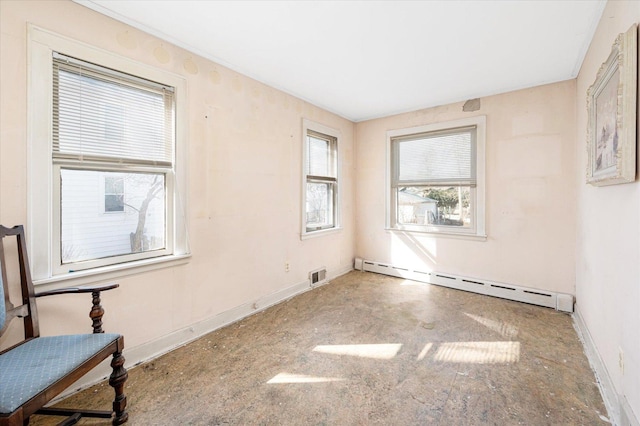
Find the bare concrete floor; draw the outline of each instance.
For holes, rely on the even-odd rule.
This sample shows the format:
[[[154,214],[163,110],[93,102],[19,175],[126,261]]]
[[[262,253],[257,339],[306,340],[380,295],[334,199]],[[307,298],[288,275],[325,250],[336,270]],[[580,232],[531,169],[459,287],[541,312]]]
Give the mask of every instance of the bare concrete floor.
[[[126,388],[131,425],[308,424],[362,425],[367,424],[406,425],[477,425],[595,425],[606,424],[606,410],[569,315],[549,309],[368,273],[352,272],[323,286],[206,336],[149,363],[130,369]],[[101,384],[62,401],[59,406],[80,406],[94,409],[111,406],[112,390],[107,384]],[[32,425],[53,424],[43,417],[33,416]],[[81,424],[100,423],[86,419]]]

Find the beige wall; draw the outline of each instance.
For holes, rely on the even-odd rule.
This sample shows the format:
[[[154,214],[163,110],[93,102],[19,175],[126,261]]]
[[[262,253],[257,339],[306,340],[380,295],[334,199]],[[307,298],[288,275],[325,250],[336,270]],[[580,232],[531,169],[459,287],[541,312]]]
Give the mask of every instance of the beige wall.
[[[463,113],[460,103],[355,124],[69,1],[0,1],[0,224],[27,223],[27,22],[152,66],[182,75],[188,82],[189,222],[189,240],[193,255],[188,264],[120,278],[121,289],[104,295],[107,329],[125,333],[128,349],[147,346],[161,351],[169,348],[152,345],[169,335],[192,328],[220,314],[274,294],[285,294],[287,289],[305,281],[309,270],[325,265],[332,274],[350,270],[353,256],[463,275],[577,295],[578,308],[616,391],[638,415],[640,404],[640,309],[640,183],[594,188],[584,183],[586,114],[585,92],[608,53],[616,35],[640,20],[640,2],[609,2],[577,80],[483,98],[480,112]],[[385,231],[385,132],[390,130],[463,118],[473,115],[487,115],[486,172],[486,242],[401,234]],[[301,118],[308,118],[341,131],[342,167],[341,201],[344,228],[340,233],[303,241],[299,239],[301,178]],[[78,324],[87,324],[87,302],[71,295],[40,302],[44,334],[78,331]],[[625,374],[618,369],[618,347],[625,353]],[[291,262],[291,272],[285,273],[284,262]]]
[[[193,255],[188,264],[120,278],[120,289],[104,294],[105,329],[124,333],[128,349],[154,341],[244,304],[248,304],[305,282],[309,271],[325,266],[330,276],[351,270],[354,255],[353,206],[354,193],[353,180],[354,126],[351,122],[69,1],[1,1],[0,116],[0,223],[8,226],[27,223],[27,22],[88,44],[182,76],[186,79],[188,87],[188,122],[177,124],[188,126],[189,198],[189,242]],[[338,233],[301,241],[301,191],[302,121],[304,117],[339,130],[342,135],[339,148],[342,162],[341,204],[344,229]],[[91,325],[87,318],[90,301],[77,296],[64,296],[40,301],[40,316],[43,334],[79,332],[79,324]],[[285,261],[290,263],[291,271],[285,273]]]
[[[576,254],[577,308],[586,325],[606,370],[601,372],[609,376],[621,403],[633,408],[636,419],[640,419],[640,185],[637,179],[634,183],[603,187],[595,187],[585,184],[587,115],[586,110],[586,93],[589,86],[594,83],[598,69],[610,54],[612,46],[618,34],[627,31],[632,24],[640,22],[640,1],[610,1],[606,7],[577,79],[577,140],[576,153],[578,169],[575,177],[578,197],[577,236]],[[618,364],[619,348],[624,352],[624,374]]]
[[[356,178],[358,183],[356,199],[357,213],[357,255],[365,259],[391,263],[401,266],[416,267],[559,292],[574,294],[575,188],[575,81],[559,83],[483,98],[480,110],[472,113],[462,111],[462,103],[443,106],[360,123],[356,125],[357,143]],[[487,241],[477,241],[385,231],[385,203],[386,131],[458,119],[476,115],[486,115],[486,221]]]

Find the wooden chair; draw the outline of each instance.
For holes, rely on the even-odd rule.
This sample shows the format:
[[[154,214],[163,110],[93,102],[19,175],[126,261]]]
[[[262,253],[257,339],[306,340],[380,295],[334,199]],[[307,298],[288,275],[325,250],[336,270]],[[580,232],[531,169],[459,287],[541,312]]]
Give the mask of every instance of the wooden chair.
[[[0,425],[27,425],[32,414],[67,416],[61,425],[75,424],[82,417],[112,418],[113,425],[123,424],[129,419],[126,410],[126,398],[123,391],[127,375],[122,354],[124,343],[123,335],[102,332],[102,318],[104,311],[100,304],[100,292],[118,287],[117,284],[89,287],[71,288],[35,293],[30,273],[23,227],[18,225],[10,229],[0,225],[0,304],[0,338],[7,328],[13,318],[22,318],[24,323],[24,340],[0,353]],[[93,305],[89,315],[93,322],[93,334],[84,334],[40,337],[36,304],[36,298],[67,293],[91,293]],[[112,354],[111,366],[113,370],[108,383],[115,389],[115,398],[112,411],[76,410],[45,407],[51,400]],[[22,298],[22,305],[14,306],[9,299],[9,284],[7,278],[7,261],[5,257],[5,248],[12,239],[16,240],[17,256]]]

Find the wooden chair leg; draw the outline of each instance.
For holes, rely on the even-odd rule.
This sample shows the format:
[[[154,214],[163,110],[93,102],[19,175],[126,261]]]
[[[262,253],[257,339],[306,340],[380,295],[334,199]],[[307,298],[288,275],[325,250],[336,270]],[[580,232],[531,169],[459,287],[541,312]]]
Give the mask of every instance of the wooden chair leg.
[[[92,308],[90,312],[90,317],[92,320],[93,334],[104,333],[102,329],[102,318],[105,312],[101,305],[100,291],[92,291]]]
[[[120,352],[113,353],[113,358],[111,364],[113,371],[109,379],[109,384],[115,389],[115,398],[113,404],[113,410],[115,413],[112,423],[114,425],[120,425],[128,421],[128,414],[126,411],[126,403],[127,405],[126,397],[124,393],[124,384],[128,378],[128,374],[124,366],[125,359]]]

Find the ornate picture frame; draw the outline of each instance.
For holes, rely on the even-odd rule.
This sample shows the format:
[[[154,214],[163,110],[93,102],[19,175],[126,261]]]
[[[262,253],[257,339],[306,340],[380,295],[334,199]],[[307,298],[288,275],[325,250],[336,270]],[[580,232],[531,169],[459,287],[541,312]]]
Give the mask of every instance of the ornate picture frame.
[[[638,27],[635,23],[629,30],[618,35],[607,61],[603,63],[598,72],[595,82],[587,91],[587,105],[588,117],[587,140],[588,162],[586,183],[597,186],[634,182],[636,174],[636,152],[638,49]]]

